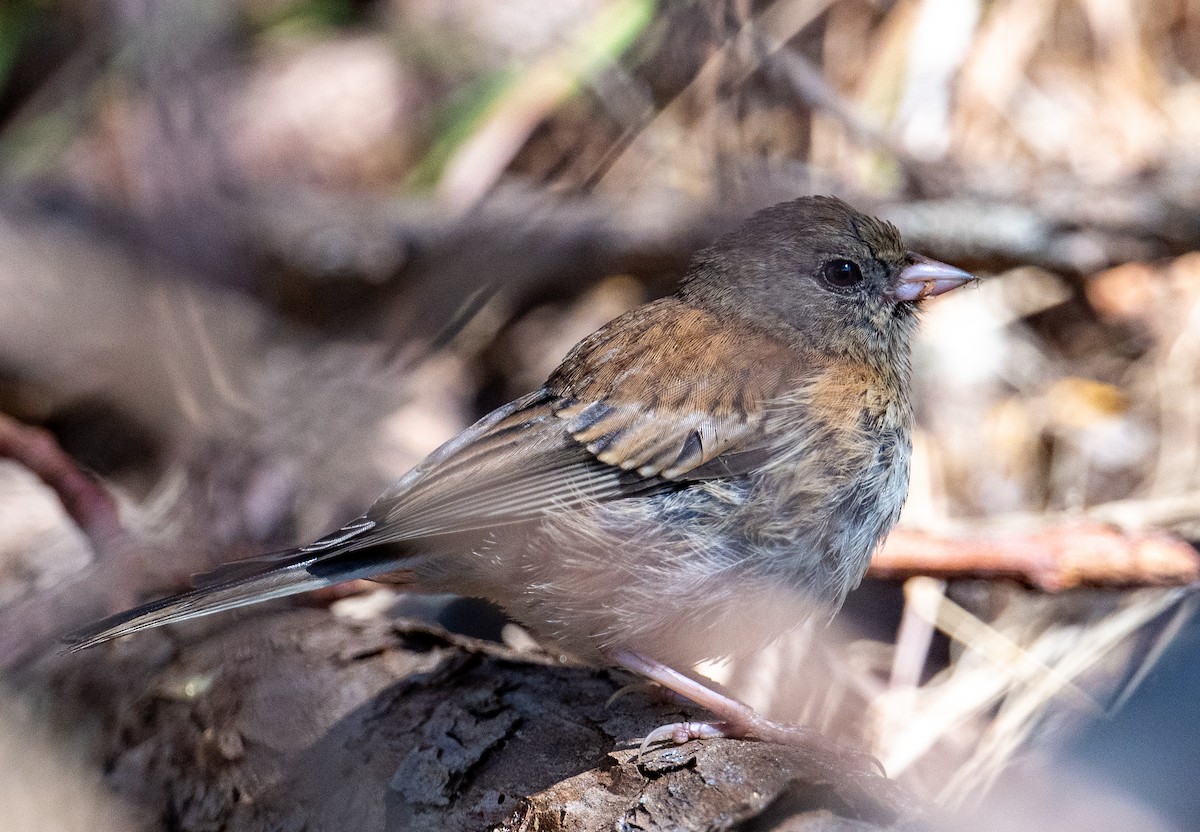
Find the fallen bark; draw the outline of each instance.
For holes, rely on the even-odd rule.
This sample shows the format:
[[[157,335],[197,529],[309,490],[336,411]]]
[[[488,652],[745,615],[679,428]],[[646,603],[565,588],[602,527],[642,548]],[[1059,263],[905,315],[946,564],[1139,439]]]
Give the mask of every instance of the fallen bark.
[[[768,830],[891,829],[915,819],[923,809],[897,785],[879,775],[863,754],[735,740],[706,741],[650,751],[638,762],[637,740],[658,725],[686,716],[679,708],[634,692],[605,704],[628,679],[614,671],[568,665],[418,625],[350,622],[322,610],[263,611],[205,631],[203,624],[147,635],[59,662],[57,689],[84,693],[71,720],[102,721],[109,784],[165,827],[180,830],[456,830],[567,830],[745,828]]]

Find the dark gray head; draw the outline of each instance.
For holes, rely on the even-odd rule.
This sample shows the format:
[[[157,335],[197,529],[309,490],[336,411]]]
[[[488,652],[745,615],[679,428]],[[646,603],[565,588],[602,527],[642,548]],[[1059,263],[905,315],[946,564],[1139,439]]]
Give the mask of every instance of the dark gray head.
[[[697,254],[680,289],[681,295],[751,320],[770,329],[796,335],[818,350],[849,353],[866,360],[900,347],[905,349],[915,326],[916,307],[923,298],[945,292],[973,278],[968,273],[909,252],[893,224],[865,215],[835,197],[813,196],[782,203],[755,213],[738,229]]]

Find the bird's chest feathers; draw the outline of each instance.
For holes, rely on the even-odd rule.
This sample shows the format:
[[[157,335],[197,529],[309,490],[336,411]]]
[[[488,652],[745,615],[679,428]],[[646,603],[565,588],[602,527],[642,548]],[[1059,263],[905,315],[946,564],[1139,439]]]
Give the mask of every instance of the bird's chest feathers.
[[[836,468],[853,467],[855,463],[866,464],[879,456],[881,447],[890,445],[901,439],[907,444],[912,422],[912,409],[907,394],[907,379],[890,370],[880,372],[860,364],[840,364],[834,366],[783,398],[768,412],[775,423],[771,432],[780,438],[779,456],[789,464],[780,467],[793,468],[804,458],[813,466],[815,460],[824,459]]]
[[[911,411],[904,396],[893,397],[853,380],[828,378],[822,395],[819,381],[807,395],[775,410],[771,417],[780,420],[776,435],[781,437],[773,463],[759,472],[745,505],[742,529],[750,551],[758,553],[757,563],[780,579],[836,606],[861,579],[877,546],[896,523],[908,489]]]
[[[894,524],[907,494],[912,412],[906,393],[906,383],[880,376],[859,365],[841,365],[822,374],[771,412],[777,423],[773,433],[781,439],[774,464],[765,469],[759,485],[762,494],[773,495],[788,522],[803,527],[819,526],[827,536],[824,545],[868,552]]]

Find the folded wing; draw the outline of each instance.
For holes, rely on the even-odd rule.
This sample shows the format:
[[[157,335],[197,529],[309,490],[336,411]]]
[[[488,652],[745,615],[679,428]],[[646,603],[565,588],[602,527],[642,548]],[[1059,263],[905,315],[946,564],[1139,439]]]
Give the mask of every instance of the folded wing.
[[[677,488],[688,481],[748,473],[763,462],[770,451],[761,438],[767,407],[795,371],[790,354],[764,337],[761,343],[733,342],[710,314],[669,298],[630,313],[582,342],[543,388],[490,414],[434,453],[394,484],[365,514],[310,545],[271,555],[238,561],[196,578],[194,590],[122,613],[67,638],[75,650],[133,632],[338,583],[403,570],[412,552],[435,547],[437,539],[530,520],[578,505],[627,498]]]

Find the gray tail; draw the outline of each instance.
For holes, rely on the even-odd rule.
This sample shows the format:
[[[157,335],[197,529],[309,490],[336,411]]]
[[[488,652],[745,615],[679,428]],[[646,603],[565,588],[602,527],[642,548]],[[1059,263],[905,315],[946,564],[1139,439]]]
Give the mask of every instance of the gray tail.
[[[369,577],[401,567],[405,559],[403,553],[387,547],[369,547],[355,549],[350,540],[357,535],[348,535],[343,530],[318,542],[299,549],[233,563],[195,579],[196,589],[151,602],[102,620],[64,637],[65,652],[76,652],[133,633],[333,585],[350,580]],[[367,531],[371,525],[360,525],[356,532]]]

